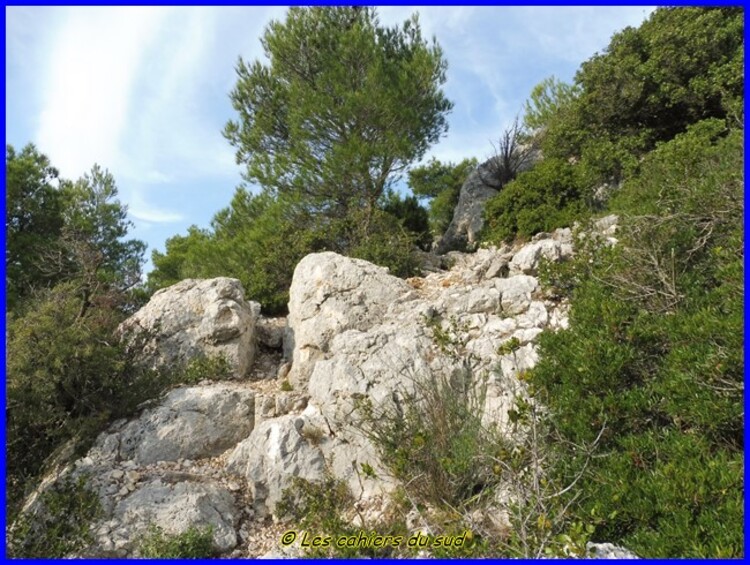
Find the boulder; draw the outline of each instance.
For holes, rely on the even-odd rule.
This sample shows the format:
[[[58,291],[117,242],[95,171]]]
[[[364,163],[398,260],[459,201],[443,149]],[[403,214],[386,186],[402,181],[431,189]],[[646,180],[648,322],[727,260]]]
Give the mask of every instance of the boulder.
[[[197,459],[218,455],[248,436],[254,427],[255,396],[253,391],[236,384],[218,383],[206,386],[182,387],[172,390],[158,406],[145,410],[139,417],[129,422],[120,424],[98,438],[93,448],[96,458],[115,460],[127,459],[143,465],[159,461],[175,461],[181,459]]]
[[[521,247],[513,256],[508,265],[510,275],[519,274],[536,274],[542,260],[555,262],[567,259],[572,256],[573,250],[571,229],[558,229],[552,234],[537,234],[532,242]]]
[[[260,312],[259,303],[245,301],[241,283],[235,279],[221,277],[207,280],[188,279],[156,292],[148,304],[120,325],[117,331],[128,346],[137,350],[140,361],[154,368],[171,367],[184,364],[195,358],[222,356],[228,361],[234,376],[244,377],[253,362],[255,351],[255,324]]]
[[[586,546],[588,557],[594,559],[639,559],[639,557],[628,549],[617,546],[611,543],[598,543],[588,542]]]
[[[237,545],[236,529],[241,515],[232,493],[218,483],[206,480],[197,482],[183,480],[173,484],[156,479],[140,486],[120,501],[109,518],[95,525],[91,529],[96,533],[95,546],[90,553],[102,553],[125,557],[137,555],[141,541],[147,536],[152,525],[161,528],[167,535],[182,534],[191,527],[202,528],[210,525],[213,535],[213,542],[219,551],[228,551]]]
[[[498,179],[502,176],[497,169],[502,166],[500,157],[492,157],[480,165],[471,173],[462,186],[452,220],[445,233],[437,244],[436,251],[441,254],[454,250],[462,250],[475,247],[484,224],[483,212],[486,202],[500,191],[503,185]],[[515,164],[517,173],[527,171],[541,158],[541,154],[535,149],[521,147]]]
[[[328,430],[312,422],[304,416],[294,415],[286,415],[261,422],[248,437],[235,448],[228,459],[227,470],[246,479],[253,498],[253,506],[256,513],[261,516],[273,513],[285,490],[291,486],[293,478],[297,477],[311,481],[323,479],[325,471],[325,460],[319,444],[328,434]]]
[[[388,274],[388,270],[362,260],[349,258],[330,252],[307,255],[296,267],[290,289],[288,328],[284,347],[292,349],[293,364],[288,378],[295,388],[302,388],[306,383],[317,359],[328,351],[330,342],[335,336],[349,329],[364,330],[379,322],[392,304],[409,295],[412,289],[406,282]]]

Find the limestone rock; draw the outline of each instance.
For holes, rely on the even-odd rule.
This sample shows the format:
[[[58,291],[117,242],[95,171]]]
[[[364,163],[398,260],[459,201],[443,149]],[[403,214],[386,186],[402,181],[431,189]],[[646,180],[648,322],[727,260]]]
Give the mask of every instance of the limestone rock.
[[[286,488],[290,487],[294,476],[311,481],[323,479],[325,468],[325,460],[318,444],[327,434],[327,430],[309,426],[303,416],[287,415],[261,422],[253,431],[250,436],[236,447],[229,458],[227,465],[227,470],[246,479],[252,495],[254,508],[257,514],[263,516],[274,512]]]
[[[196,357],[225,356],[235,376],[244,377],[251,365],[255,354],[255,325],[261,308],[258,303],[245,301],[243,288],[237,279],[221,277],[207,280],[188,279],[156,292],[147,305],[120,325],[118,331],[122,338],[130,347],[137,348],[142,362],[153,367],[171,367],[185,363]]]
[[[238,543],[235,529],[239,521],[240,513],[235,502],[234,495],[217,483],[205,481],[201,482],[184,481],[173,484],[165,483],[160,480],[155,480],[145,484],[124,498],[115,508],[112,516],[109,520],[109,532],[97,540],[99,547],[106,547],[108,540],[112,538],[125,541],[120,546],[129,556],[136,554],[141,540],[148,534],[149,526],[153,524],[168,534],[179,534],[185,532],[192,526],[200,528],[212,526],[214,543],[219,551],[228,551]]]
[[[409,293],[411,288],[405,281],[389,275],[387,270],[362,260],[349,258],[330,252],[307,255],[296,267],[290,289],[288,325],[290,333],[285,341],[293,342],[293,362],[289,380],[298,389],[306,384],[315,362],[328,348],[331,340],[337,335],[349,329],[364,330],[379,322],[390,305]]]
[[[475,246],[484,223],[483,214],[485,203],[502,189],[502,184],[498,183],[496,171],[499,165],[498,157],[492,157],[480,165],[471,173],[462,186],[452,220],[437,246],[437,251],[442,254],[452,250],[470,248]],[[518,165],[518,172],[522,172],[531,168],[539,160],[540,156],[538,151],[524,151],[524,157]]]
[[[571,229],[557,229],[553,234],[537,234],[531,243],[524,246],[514,255],[509,264],[509,271],[510,275],[519,274],[537,274],[540,262],[544,260],[555,262],[567,259],[572,256],[573,250]]]
[[[230,383],[218,383],[206,386],[182,387],[172,390],[158,406],[144,411],[141,415],[110,434],[104,433],[97,440],[93,451],[111,459],[128,459],[142,465],[160,461],[203,458],[219,454],[248,436],[254,427],[255,398],[252,390]]]
[[[586,546],[589,558],[596,559],[640,559],[637,555],[626,549],[610,543],[598,543],[588,542]]]
[[[286,327],[286,319],[282,317],[272,318],[260,317],[256,323],[257,340],[259,344],[270,349],[281,349],[283,344],[283,340]]]

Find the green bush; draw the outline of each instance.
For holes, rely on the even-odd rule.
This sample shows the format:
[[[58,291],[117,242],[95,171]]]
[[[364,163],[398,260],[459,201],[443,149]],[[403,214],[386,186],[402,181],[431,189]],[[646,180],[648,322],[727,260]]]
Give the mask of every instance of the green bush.
[[[353,512],[355,500],[346,482],[327,474],[321,481],[310,481],[297,477],[293,478],[292,485],[283,492],[282,497],[276,508],[276,513],[280,516],[291,520],[298,529],[308,532],[310,536],[330,536],[331,542],[327,547],[305,547],[305,554],[310,557],[339,557],[344,558],[367,557],[393,557],[405,549],[405,547],[338,547],[335,541],[342,536],[355,537],[363,530],[368,534],[374,531],[381,535],[402,536],[406,540],[406,528],[402,518],[391,516],[389,520],[361,527],[355,527],[350,520]]]
[[[176,236],[167,241],[167,253],[153,252],[154,269],[149,275],[149,286],[153,290],[186,278],[234,277],[241,281],[247,299],[260,302],[266,314],[286,313],[289,288],[296,265],[306,254],[323,251],[330,251],[367,260],[389,268],[396,276],[410,276],[416,272],[417,263],[413,255],[414,246],[424,234],[424,225],[419,228],[419,207],[414,208],[415,202],[405,203],[399,209],[405,216],[401,219],[380,209],[352,209],[346,218],[323,218],[294,198],[279,199],[267,193],[253,195],[242,189],[238,189],[230,206],[216,214],[212,222],[213,231],[202,231],[192,227],[187,236]],[[422,230],[422,236],[412,230]]]
[[[572,298],[569,330],[541,335],[540,362],[531,373],[531,382],[544,394],[554,425],[565,440],[557,445],[589,443],[603,426],[600,453],[570,496],[586,493],[571,501],[572,518],[585,521],[596,515],[595,540],[620,543],[644,557],[735,557],[743,555],[743,352],[743,218],[742,186],[743,144],[741,131],[728,132],[720,121],[703,121],[651,153],[642,161],[640,173],[628,181],[612,205],[621,216],[617,248],[579,257],[572,263],[560,267]],[[553,473],[565,485],[581,467],[581,453],[560,451]]]
[[[40,496],[36,513],[22,515],[11,527],[8,534],[8,555],[12,557],[35,558],[58,558],[69,557],[93,541],[89,526],[101,513],[98,495],[87,488],[86,478],[82,476],[75,480],[69,477],[59,481]]]
[[[346,236],[349,240],[348,248],[341,249],[340,252],[358,258],[389,268],[391,274],[400,277],[406,277],[413,276],[418,273],[418,265],[414,252],[414,244],[412,238],[395,217],[385,212],[376,210],[371,212],[361,211],[352,214],[351,219],[346,221]]]
[[[202,528],[192,526],[182,534],[167,534],[160,528],[152,525],[148,534],[139,546],[140,557],[160,559],[170,558],[179,559],[195,559],[216,557],[218,552],[213,542],[213,528],[209,526]]]
[[[228,365],[223,358],[212,359],[198,358],[184,366],[158,371],[148,370],[137,363],[138,345],[127,347],[117,342],[114,331],[124,316],[110,296],[96,298],[81,317],[82,303],[76,283],[55,286],[29,303],[25,315],[8,317],[6,453],[8,462],[6,480],[8,510],[12,513],[44,470],[45,462],[58,447],[72,439],[75,444],[74,455],[82,455],[95,438],[112,420],[133,414],[142,402],[156,398],[174,384],[196,383],[204,379],[225,380],[230,374]]]
[[[529,171],[522,173],[486,203],[484,215],[485,223],[482,239],[491,243],[510,242],[517,237],[528,238],[539,232],[550,231],[556,228],[569,226],[583,215],[586,209],[581,178],[581,169],[564,161],[556,159],[546,159]]]
[[[461,368],[448,375],[435,373],[428,375],[406,377],[413,381],[414,392],[400,391],[403,400],[392,406],[375,406],[366,400],[360,404],[360,427],[380,450],[382,459],[396,477],[402,481],[415,499],[439,505],[448,504],[459,508],[485,489],[489,489],[498,482],[493,458],[504,443],[496,431],[485,426],[482,420],[486,382],[473,373],[470,360],[467,356]],[[432,326],[436,344],[444,351],[458,360],[464,355],[460,341],[461,328],[443,329],[438,319],[427,323]]]
[[[407,196],[403,197],[394,192],[390,192],[387,197],[383,206],[383,211],[397,218],[410,236],[413,244],[424,250],[428,250],[432,242],[428,213],[426,209],[421,205],[416,197],[412,196]]]

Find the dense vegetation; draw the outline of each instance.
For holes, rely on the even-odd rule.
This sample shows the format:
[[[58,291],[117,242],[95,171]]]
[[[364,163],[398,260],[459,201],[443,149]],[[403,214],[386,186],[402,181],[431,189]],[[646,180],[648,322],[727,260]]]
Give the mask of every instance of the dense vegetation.
[[[582,64],[571,86],[550,77],[534,88],[528,101],[524,121],[532,141],[540,147],[547,162],[556,159],[561,162],[546,165],[560,170],[551,174],[532,171],[522,174],[493,200],[487,211],[487,241],[512,240],[516,235],[528,236],[536,231],[569,225],[573,213],[602,209],[602,201],[596,192],[606,184],[613,188],[638,171],[641,159],[659,143],[667,141],[697,121],[712,118],[726,119],[729,127],[743,129],[743,12],[735,8],[659,9],[639,28],[628,28],[615,35],[606,50]],[[528,179],[527,175],[544,175],[543,179]],[[527,205],[518,205],[517,198],[526,199]],[[575,165],[573,175],[564,164]],[[544,215],[535,211],[544,208]],[[508,205],[516,210],[507,212]]]
[[[744,554],[743,157],[744,150],[743,11],[738,8],[658,8],[643,25],[616,33],[607,49],[583,63],[571,85],[547,78],[530,93],[521,142],[541,150],[544,159],[506,184],[485,208],[485,243],[514,242],[604,213],[620,215],[615,247],[589,237],[579,242],[575,260],[545,267],[541,278],[550,297],[570,299],[570,328],[540,337],[541,362],[523,377],[540,406],[519,399],[513,423],[534,428],[534,442],[511,447],[477,418],[477,401],[437,375],[404,415],[372,414],[362,429],[380,445],[384,462],[406,486],[400,494],[446,530],[467,527],[469,511],[480,506],[502,484],[514,489],[511,533],[471,523],[477,538],[456,555],[581,555],[588,539],[619,543],[645,557],[736,557]],[[269,63],[239,61],[232,101],[239,117],[224,128],[247,180],[262,187],[256,195],[243,185],[206,230],[195,226],[167,241],[165,253],[155,252],[146,290],[138,286],[145,245],[127,237],[129,225],[112,176],[98,167],[76,182],[64,179],[34,146],[6,150],[7,504],[10,519],[53,457],[71,448],[80,450],[110,419],[124,415],[174,382],[199,378],[207,372],[202,364],[167,375],[142,370],[112,336],[116,326],[154,291],[188,277],[232,276],[241,280],[249,298],[260,301],[266,312],[284,312],[294,266],[308,253],[327,249],[371,260],[404,277],[416,272],[415,248],[425,248],[448,227],[461,185],[477,162],[414,164],[446,130],[445,61],[438,46],[423,39],[416,18],[394,28],[381,27],[372,8],[291,8],[285,20],[271,23],[261,40]],[[19,556],[65,555],[86,543],[86,521],[98,511],[81,483],[51,491],[46,504],[72,520],[52,520],[43,538],[21,521],[15,547]],[[319,485],[301,484],[284,499],[298,521],[349,531],[341,516],[351,502],[343,486],[332,479]],[[193,530],[175,539],[156,531],[143,544],[143,555],[188,557],[213,553],[208,532]],[[401,515],[377,526],[380,533],[407,531]],[[394,184],[404,172],[414,196],[399,195]],[[459,357],[456,334],[434,337]]]
[[[552,445],[588,445],[602,431],[598,454],[571,495],[570,517],[595,525],[594,539],[619,542],[646,557],[722,557],[743,555],[743,541],[743,241],[743,12],[734,8],[658,9],[641,27],[616,34],[607,50],[583,64],[571,87],[549,78],[533,91],[526,120],[545,155],[545,161],[510,184],[487,205],[488,240],[510,240],[570,224],[596,211],[620,214],[619,242],[613,250],[591,247],[572,263],[549,268],[546,281],[551,291],[571,299],[571,329],[542,336],[541,361],[529,377],[551,414],[550,429],[564,438]],[[582,450],[559,450],[554,472],[563,485],[575,476],[587,454]],[[603,183],[616,188],[610,201],[593,195]]]
[[[18,509],[19,503],[57,456],[81,453],[110,420],[131,414],[141,402],[155,397],[173,383],[193,380],[208,372],[222,374],[205,360],[167,374],[145,370],[134,362],[133,352],[119,344],[114,334],[116,326],[144,302],[145,292],[138,286],[145,244],[126,237],[131,224],[126,219],[126,208],[117,199],[117,189],[112,175],[96,166],[76,182],[61,178],[46,156],[30,145],[18,152],[8,145],[6,156],[7,239],[6,368],[6,502],[11,518]],[[20,540],[25,555],[43,555],[44,547],[56,554],[55,543],[63,544],[52,524],[52,531],[43,544],[38,531],[31,532],[33,540]],[[79,484],[76,491],[62,489],[54,505],[64,507],[72,497],[81,499]]]

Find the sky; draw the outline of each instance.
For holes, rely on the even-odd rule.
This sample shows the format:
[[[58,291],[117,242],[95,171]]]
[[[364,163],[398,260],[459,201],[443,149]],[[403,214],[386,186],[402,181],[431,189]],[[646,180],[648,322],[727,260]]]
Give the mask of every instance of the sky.
[[[150,250],[163,250],[167,237],[185,233],[191,224],[207,228],[214,213],[228,205],[242,177],[233,149],[221,133],[227,121],[237,118],[228,96],[235,84],[237,59],[265,61],[259,38],[270,21],[284,18],[286,7],[122,7],[6,7],[6,142],[19,149],[30,142],[49,157],[64,178],[77,179],[97,163],[115,175],[121,202],[127,205],[132,228],[129,234],[146,242]],[[447,134],[425,156],[455,162],[472,157],[482,160],[492,155],[492,143],[520,112],[533,86],[552,74],[569,83],[582,62],[606,48],[612,34],[628,26],[638,26],[654,9],[647,7],[390,7],[378,8],[381,23],[392,27],[418,11],[424,37],[435,36],[449,64],[444,92],[454,103]]]

